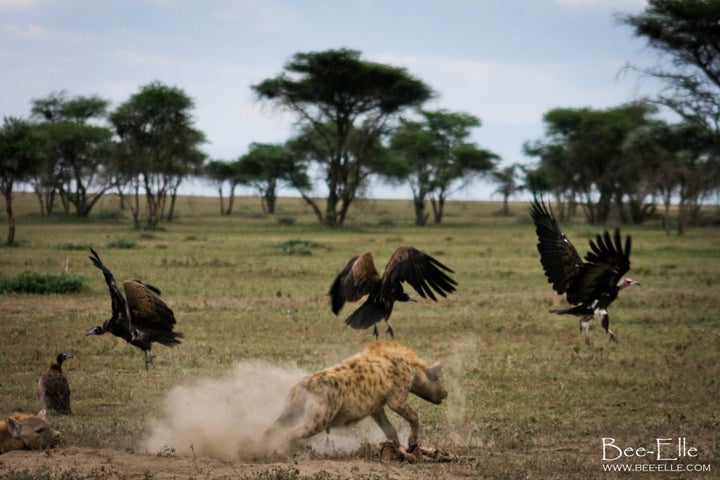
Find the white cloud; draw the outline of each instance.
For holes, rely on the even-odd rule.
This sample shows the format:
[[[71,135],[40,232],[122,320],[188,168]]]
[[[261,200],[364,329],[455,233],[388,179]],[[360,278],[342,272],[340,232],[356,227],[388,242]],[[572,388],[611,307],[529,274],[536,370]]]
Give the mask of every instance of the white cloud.
[[[156,67],[159,66],[168,65],[169,63],[168,59],[160,55],[152,54],[133,49],[117,49],[112,52],[112,56],[115,61],[121,64],[136,66],[148,65]]]
[[[301,22],[301,16],[298,11],[284,2],[273,0],[260,1],[250,0],[237,0],[229,2],[212,12],[210,19],[217,22],[239,23],[245,28],[252,28],[255,32],[274,33],[282,33]]]
[[[34,0],[0,0],[0,10],[10,10],[10,9],[14,10],[27,9],[33,6],[37,2]]]
[[[48,33],[47,29],[41,25],[33,24],[23,26],[13,23],[0,25],[0,38],[17,39],[25,40],[30,39],[36,39],[45,38]]]

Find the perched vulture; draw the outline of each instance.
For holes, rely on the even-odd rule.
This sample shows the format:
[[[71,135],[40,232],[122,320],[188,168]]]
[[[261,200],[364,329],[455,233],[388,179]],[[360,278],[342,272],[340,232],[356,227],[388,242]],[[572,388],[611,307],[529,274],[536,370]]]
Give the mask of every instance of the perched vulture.
[[[627,235],[623,246],[619,229],[616,229],[613,236],[606,230],[603,235],[597,234],[595,241],[589,241],[591,251],[587,252],[583,261],[570,241],[560,229],[551,211],[544,203],[535,198],[530,207],[530,214],[534,221],[539,241],[537,247],[545,274],[558,295],[565,294],[568,302],[574,306],[566,309],[551,310],[552,313],[574,315],[579,317],[581,330],[584,334],[585,342],[589,343],[588,331],[590,322],[595,316],[599,316],[602,326],[612,341],[617,341],[614,334],[609,328],[609,316],[606,308],[615,300],[620,290],[626,287],[640,284],[629,278],[622,278],[630,269],[631,236]]]
[[[103,325],[92,328],[86,335],[101,335],[108,332],[143,350],[145,354],[145,365],[147,370],[149,364],[153,363],[153,357],[150,353],[153,341],[169,347],[173,347],[181,342],[177,339],[183,337],[182,333],[173,331],[176,322],[173,312],[160,298],[160,290],[153,286],[134,279],[123,281],[124,296],[118,287],[112,273],[104,266],[95,250],[91,248],[92,256],[89,257],[95,266],[103,272],[110,293],[112,309],[112,316],[105,321]]]
[[[73,357],[71,354],[61,353],[56,357],[56,363],[51,364],[48,369],[43,372],[38,381],[39,391],[46,408],[51,409],[61,414],[71,414],[70,399],[70,390],[67,378],[62,371],[62,365],[65,360]]]
[[[378,335],[376,323],[384,319],[388,325],[387,332],[394,338],[394,332],[389,322],[394,302],[416,301],[403,290],[402,283],[406,282],[423,298],[437,300],[433,291],[445,298],[447,293],[455,292],[456,282],[444,272],[455,273],[431,256],[411,246],[403,246],[396,249],[387,264],[382,276],[377,272],[371,252],[366,252],[352,258],[337,276],[329,291],[333,313],[337,315],[346,301],[351,302],[358,301],[367,294],[366,301],[346,319],[345,323],[356,329],[373,327],[373,333],[377,339]]]

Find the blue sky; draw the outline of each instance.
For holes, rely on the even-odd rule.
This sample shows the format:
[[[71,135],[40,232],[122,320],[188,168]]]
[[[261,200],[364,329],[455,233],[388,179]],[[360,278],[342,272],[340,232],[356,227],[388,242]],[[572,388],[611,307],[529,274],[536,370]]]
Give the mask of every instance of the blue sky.
[[[211,158],[231,160],[245,153],[250,142],[284,142],[293,132],[292,117],[256,99],[249,86],[280,73],[284,64],[295,53],[340,48],[358,49],[367,60],[401,66],[433,87],[438,97],[425,107],[467,112],[479,117],[483,125],[473,133],[472,140],[503,157],[503,165],[532,160],[522,155],[522,143],[543,136],[542,114],[555,107],[612,107],[650,93],[651,82],[641,82],[637,75],[620,73],[624,64],[649,65],[657,61],[656,54],[615,19],[616,12],[635,13],[644,9],[644,0],[172,0],[0,0],[0,115],[28,117],[31,100],[63,89],[70,95],[98,95],[111,101],[114,107],[125,101],[143,85],[156,80],[182,89],[194,99],[196,125],[210,140],[203,148]],[[492,186],[479,181],[454,198],[491,199]],[[368,193],[373,198],[407,196],[410,192],[376,184]]]

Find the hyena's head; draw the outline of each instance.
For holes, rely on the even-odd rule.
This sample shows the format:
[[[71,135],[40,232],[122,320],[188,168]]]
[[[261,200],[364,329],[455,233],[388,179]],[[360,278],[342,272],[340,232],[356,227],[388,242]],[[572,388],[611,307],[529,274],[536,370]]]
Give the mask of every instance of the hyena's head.
[[[60,436],[60,432],[51,427],[45,418],[46,410],[41,410],[37,415],[19,414],[13,414],[7,420],[7,426],[11,437],[21,440],[25,448],[30,449],[39,449],[53,447],[59,443]]]
[[[442,381],[441,372],[441,365],[437,363],[432,366],[424,368],[416,368],[416,372],[410,392],[425,400],[435,404],[439,404],[447,397],[448,393],[445,389]]]

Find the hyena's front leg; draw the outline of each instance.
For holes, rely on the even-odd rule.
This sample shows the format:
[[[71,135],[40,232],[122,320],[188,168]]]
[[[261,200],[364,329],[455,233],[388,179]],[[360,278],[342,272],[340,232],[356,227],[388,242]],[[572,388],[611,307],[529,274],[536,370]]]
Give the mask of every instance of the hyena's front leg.
[[[387,439],[392,441],[398,446],[400,445],[399,440],[397,433],[395,429],[389,421],[385,412],[384,408],[380,408],[380,409],[372,413],[371,416],[374,420],[380,427],[384,433]]]
[[[384,408],[382,408],[370,414],[383,431],[387,439],[382,448],[390,447],[400,459],[403,459],[412,463],[417,462],[417,457],[401,446],[399,440],[396,430],[389,421],[386,415]],[[384,456],[381,450],[381,457]]]
[[[409,451],[413,451],[417,448],[419,431],[419,418],[417,414],[410,406],[405,399],[394,401],[388,401],[388,406],[410,424],[411,430],[408,441],[408,447]]]

